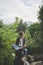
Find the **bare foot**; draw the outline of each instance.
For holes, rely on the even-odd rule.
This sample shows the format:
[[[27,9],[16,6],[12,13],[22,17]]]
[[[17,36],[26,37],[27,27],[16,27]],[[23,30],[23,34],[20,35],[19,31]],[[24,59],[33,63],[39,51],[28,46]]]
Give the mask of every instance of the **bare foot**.
[[[25,55],[22,59],[22,61],[25,61],[26,59]]]

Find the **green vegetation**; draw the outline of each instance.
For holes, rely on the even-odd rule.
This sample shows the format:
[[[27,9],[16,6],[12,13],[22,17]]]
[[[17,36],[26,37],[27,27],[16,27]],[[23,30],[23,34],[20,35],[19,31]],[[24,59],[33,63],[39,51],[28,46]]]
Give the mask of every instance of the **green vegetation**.
[[[31,25],[28,27],[27,23],[23,23],[23,21],[21,18],[20,21],[18,17],[16,17],[14,23],[7,25],[4,24],[2,20],[0,20],[0,65],[13,65],[13,59],[12,55],[13,51],[12,44],[15,43],[16,43],[16,39],[18,36],[18,34],[21,30],[25,32],[26,43],[28,46],[28,53],[31,54],[37,54],[35,53],[39,54],[37,53],[43,53],[43,49],[42,51],[43,47],[43,4],[40,8],[39,15],[38,14],[39,22],[41,23],[36,23],[32,25]]]

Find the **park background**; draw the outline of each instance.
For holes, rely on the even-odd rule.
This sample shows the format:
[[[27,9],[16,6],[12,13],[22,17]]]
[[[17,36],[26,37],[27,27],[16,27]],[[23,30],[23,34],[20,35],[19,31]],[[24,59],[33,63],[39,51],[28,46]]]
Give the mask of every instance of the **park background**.
[[[0,65],[13,65],[13,61],[15,56],[14,57],[15,53],[13,48],[12,47],[13,42],[15,45],[16,41],[16,40],[18,36],[20,31],[24,31],[26,40],[26,45],[28,45],[28,55],[34,56],[37,57],[37,54],[39,56],[40,60],[37,58],[36,57],[34,61],[43,61],[43,5],[39,6],[39,9],[37,17],[38,18],[38,22],[34,23],[31,24],[31,22],[29,26],[29,23],[25,22],[24,22],[22,18],[16,17],[15,18],[14,22],[10,24],[7,24],[3,23],[3,20],[1,18],[0,23]],[[29,60],[29,57],[26,58]],[[40,56],[41,56],[41,57],[40,58]]]

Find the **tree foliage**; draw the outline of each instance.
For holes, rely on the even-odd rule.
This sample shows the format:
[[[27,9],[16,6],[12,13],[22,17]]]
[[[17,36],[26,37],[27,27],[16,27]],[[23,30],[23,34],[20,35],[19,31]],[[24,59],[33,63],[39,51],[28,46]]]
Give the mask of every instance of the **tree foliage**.
[[[41,5],[39,12],[39,16],[38,16],[40,23],[40,28],[41,34],[40,32],[40,37],[41,41],[40,39],[41,47],[43,50],[43,5]]]
[[[24,20],[20,19],[20,22],[17,29],[18,32],[23,31],[25,32],[27,28],[27,23],[25,22],[24,24],[23,21]]]
[[[0,65],[13,65],[13,61],[12,52],[13,52],[12,45],[14,43],[16,43],[16,38],[18,37],[18,33],[21,31],[24,31],[25,32],[26,44],[27,44],[30,51],[27,51],[31,53],[30,54],[38,53],[40,53],[38,52],[43,53],[42,48],[43,50],[43,4],[40,8],[38,17],[40,22],[41,23],[36,23],[32,25],[31,25],[28,27],[27,23],[24,22],[23,24],[23,20],[18,18],[19,17],[16,17],[14,23],[13,23],[9,25],[3,24],[3,22],[4,21],[0,20]]]

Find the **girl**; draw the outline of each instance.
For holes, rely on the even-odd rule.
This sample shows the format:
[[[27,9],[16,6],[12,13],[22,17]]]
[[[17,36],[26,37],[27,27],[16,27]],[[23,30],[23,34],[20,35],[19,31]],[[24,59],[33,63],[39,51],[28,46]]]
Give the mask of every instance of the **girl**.
[[[16,41],[16,45],[20,47],[21,48],[17,51],[22,53],[19,55],[20,57],[22,55],[23,56],[27,54],[27,49],[25,43],[24,32],[22,31],[20,31],[19,36]],[[22,49],[22,52],[21,51]],[[17,52],[17,54],[18,54],[18,53]]]

